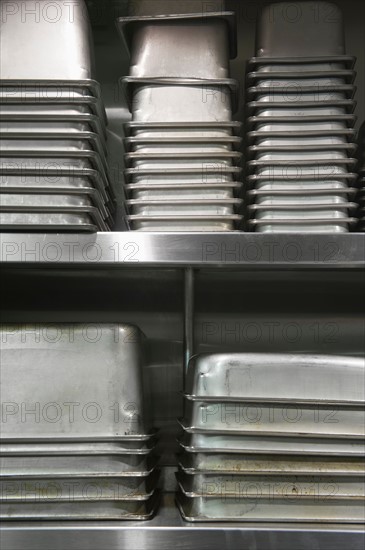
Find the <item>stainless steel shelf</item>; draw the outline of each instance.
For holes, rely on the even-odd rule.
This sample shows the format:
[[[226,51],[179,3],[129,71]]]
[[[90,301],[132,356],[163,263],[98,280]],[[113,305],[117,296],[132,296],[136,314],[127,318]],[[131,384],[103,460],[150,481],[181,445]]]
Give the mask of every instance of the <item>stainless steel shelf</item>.
[[[66,548],[70,550],[98,550],[102,548],[106,550],[118,550],[129,548],[136,550],[186,550],[196,548],[200,550],[278,550],[308,550],[314,548],[318,550],[341,550],[346,547],[356,550],[364,550],[364,532],[361,526],[349,525],[345,526],[302,524],[286,524],[204,523],[196,524],[183,522],[174,504],[172,495],[165,495],[162,506],[154,519],[144,523],[139,522],[37,523],[3,523],[1,537],[2,547],[8,550],[38,550],[54,548]]]
[[[129,266],[140,267],[180,268],[191,267],[225,267],[241,269],[311,269],[320,268],[343,269],[361,268],[365,266],[365,234],[353,233],[339,235],[321,234],[295,234],[211,233],[156,233],[117,232],[85,235],[59,234],[0,234],[1,251],[0,261],[6,264],[47,266],[68,267],[81,266],[88,269]]]

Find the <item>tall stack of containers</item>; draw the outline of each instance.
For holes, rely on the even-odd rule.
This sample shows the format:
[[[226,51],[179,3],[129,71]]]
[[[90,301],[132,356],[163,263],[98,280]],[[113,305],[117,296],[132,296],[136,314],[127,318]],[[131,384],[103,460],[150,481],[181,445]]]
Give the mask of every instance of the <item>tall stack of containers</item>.
[[[65,231],[80,232],[109,231],[113,225],[114,197],[108,174],[106,138],[106,117],[99,83],[95,81],[92,37],[86,7],[83,0],[76,0],[69,4],[59,1],[50,3],[46,1],[10,3],[3,0],[1,4],[0,111],[0,229],[14,231]]]
[[[229,77],[229,59],[236,56],[236,37],[234,13],[220,12],[130,17],[122,18],[117,21],[123,40],[130,53],[130,74],[121,81],[131,107],[132,121],[125,125],[126,140],[125,173],[129,224],[134,231],[233,231],[241,223],[241,182],[240,124],[232,120],[238,84]]]
[[[355,58],[346,55],[342,14],[336,5],[325,2],[300,2],[295,4],[285,3],[272,4],[264,8],[258,22],[255,57],[250,60],[246,77],[248,101],[247,106],[247,182],[250,189],[247,195],[252,203],[248,206],[250,230],[263,232],[323,232],[340,233],[347,232],[354,224],[354,169],[356,162],[354,158],[354,100]]]

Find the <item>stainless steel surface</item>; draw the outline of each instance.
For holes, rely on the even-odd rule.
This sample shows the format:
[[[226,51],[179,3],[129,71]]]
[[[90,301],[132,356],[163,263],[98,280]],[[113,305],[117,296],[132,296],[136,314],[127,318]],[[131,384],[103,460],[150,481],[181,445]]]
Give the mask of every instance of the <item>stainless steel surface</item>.
[[[222,498],[216,497],[198,497],[190,498],[178,493],[177,502],[183,517],[186,521],[262,521],[266,522],[275,521],[282,522],[284,517],[286,522],[351,523],[364,523],[364,508],[361,502],[351,500],[335,501],[309,499],[304,502],[298,499],[279,499],[273,503],[272,499],[226,499],[222,503]]]
[[[231,453],[257,454],[272,455],[276,454],[289,455],[299,455],[334,456],[338,457],[345,456],[363,457],[365,454],[365,443],[357,440],[344,440],[311,438],[279,437],[266,437],[262,435],[257,436],[227,435],[214,434],[208,431],[202,431],[195,433],[184,433],[179,441],[180,446],[185,450],[191,453],[208,452],[216,452],[224,454]]]
[[[249,60],[249,66],[270,66],[280,65],[284,66],[289,65],[288,71],[293,65],[300,67],[304,64],[315,65],[338,63],[352,69],[356,62],[356,57],[347,55],[338,55],[320,56],[316,51],[315,55],[306,57],[300,56],[284,57],[286,56],[275,57],[271,55],[267,57],[259,56],[261,57],[254,57]]]
[[[54,441],[72,437],[91,437],[95,439],[107,436],[122,440],[124,435],[143,434],[147,429],[143,415],[143,395],[141,373],[141,348],[143,337],[135,327],[129,325],[107,324],[89,328],[77,324],[28,326],[33,333],[33,338],[24,338],[24,326],[2,326],[2,382],[1,391],[2,401],[13,404],[12,412],[3,410],[1,438],[16,440],[24,438],[40,439],[52,437]],[[21,413],[21,406],[26,410],[32,406],[39,407],[39,419]],[[13,385],[14,375],[22,384]],[[71,371],[73,383],[71,388],[68,379]]]
[[[55,455],[59,456],[80,455],[119,455],[138,454],[143,455],[148,454],[156,441],[151,437],[145,441],[133,441],[124,440],[104,442],[99,441],[93,442],[60,442],[56,443],[46,442],[25,443],[16,441],[9,443],[0,442],[0,456],[24,456],[33,455],[42,456]]]
[[[240,400],[258,402],[279,402],[354,405],[361,405],[365,403],[365,360],[353,357],[289,354],[215,354],[211,355],[199,355],[191,359],[187,374],[185,392],[195,399],[208,401],[227,400],[236,401]]]
[[[57,213],[28,213],[22,212],[14,213],[10,212],[6,213],[2,212],[0,215],[0,226],[3,231],[8,231],[12,232],[16,231],[29,233],[35,231],[39,233],[52,231],[76,233],[80,231],[95,233],[99,230],[98,226],[94,224],[92,218],[87,214]]]

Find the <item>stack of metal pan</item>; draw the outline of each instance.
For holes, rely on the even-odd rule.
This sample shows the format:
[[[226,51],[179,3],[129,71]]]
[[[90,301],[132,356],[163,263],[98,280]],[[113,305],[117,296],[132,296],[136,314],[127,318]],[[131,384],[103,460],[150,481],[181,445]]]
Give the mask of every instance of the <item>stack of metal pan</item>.
[[[154,437],[149,425],[143,390],[141,369],[143,336],[137,328],[127,325],[64,325],[2,326],[1,396],[2,410],[0,442],[0,517],[4,519],[64,520],[89,519],[149,519],[155,512],[158,502],[158,472],[155,468],[157,459],[154,453]]]
[[[356,59],[345,54],[343,22],[338,7],[326,2],[300,2],[295,4],[281,3],[266,6],[258,22],[256,56],[248,64],[247,82],[248,170],[250,229],[262,232],[325,232],[338,233],[347,232],[356,221],[353,184],[356,178],[354,171],[354,114],[355,72],[353,68]]]
[[[365,519],[364,440],[365,363],[364,358],[292,354],[217,354],[198,356],[191,360],[188,371],[185,399],[185,417],[181,422],[183,429],[178,477],[179,487],[177,501],[184,518],[190,521],[259,521],[363,523]]]
[[[109,179],[106,157],[106,117],[99,84],[94,80],[92,41],[84,0],[76,0],[69,7],[66,2],[41,0],[37,2],[10,2],[1,2],[2,15],[0,22],[1,31],[0,90],[0,229],[15,231],[109,231],[112,224],[114,201]]]
[[[241,221],[240,208],[241,173],[240,124],[232,120],[237,88],[236,82],[229,78],[229,58],[236,56],[235,15],[230,12],[201,14],[129,17],[119,19],[117,23],[124,42],[130,53],[130,75],[122,79],[122,86],[130,105],[133,120],[125,126],[126,139],[125,170],[129,225],[134,231],[233,231]]]
[[[360,129],[358,140],[359,149],[358,150],[359,167],[358,190],[358,202],[359,206],[358,215],[359,221],[358,228],[361,232],[365,232],[365,121]]]

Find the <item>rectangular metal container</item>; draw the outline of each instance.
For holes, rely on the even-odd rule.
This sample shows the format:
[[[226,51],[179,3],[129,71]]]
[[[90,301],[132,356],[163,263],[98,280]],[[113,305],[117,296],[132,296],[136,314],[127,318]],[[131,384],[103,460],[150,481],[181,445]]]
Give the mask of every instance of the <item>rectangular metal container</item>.
[[[2,377],[1,398],[3,402],[15,404],[12,411],[3,412],[1,438],[9,440],[53,438],[54,442],[69,438],[88,438],[112,437],[119,441],[125,436],[143,434],[148,431],[144,417],[144,403],[141,366],[142,358],[143,334],[134,326],[122,324],[106,324],[94,325],[66,324],[50,325],[11,325],[2,327]],[[33,406],[38,408],[39,420],[26,411]],[[49,407],[49,415],[53,422],[47,419],[49,402],[54,405]],[[68,382],[72,371],[72,385]],[[14,384],[14,380],[20,380],[20,384]]]
[[[71,232],[75,233],[82,232],[95,233],[100,229],[88,214],[52,213],[6,213],[0,212],[0,226],[3,231],[18,232],[48,232],[52,231],[65,232]]]

